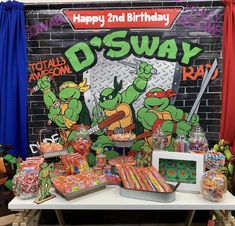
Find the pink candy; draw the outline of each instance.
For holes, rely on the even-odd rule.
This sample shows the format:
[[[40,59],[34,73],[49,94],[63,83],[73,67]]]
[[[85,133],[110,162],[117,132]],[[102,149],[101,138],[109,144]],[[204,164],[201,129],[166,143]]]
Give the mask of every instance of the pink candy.
[[[25,169],[16,174],[13,179],[13,191],[15,195],[16,196],[22,199],[29,199],[36,196],[38,192],[39,189],[39,185],[38,172],[34,170],[30,169]]]

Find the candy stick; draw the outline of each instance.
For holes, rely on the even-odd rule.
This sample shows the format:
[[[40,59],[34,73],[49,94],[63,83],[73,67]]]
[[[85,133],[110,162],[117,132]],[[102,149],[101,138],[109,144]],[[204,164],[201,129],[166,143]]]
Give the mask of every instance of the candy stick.
[[[133,182],[130,174],[128,168],[127,170],[126,166],[123,166],[126,177],[131,189],[135,189],[135,186]]]
[[[164,192],[164,190],[158,181],[151,172],[148,168],[143,169],[144,172],[150,180],[151,182],[154,186],[158,192]]]
[[[150,170],[155,177],[158,181],[162,187],[163,187],[166,192],[172,192],[172,188],[168,185],[170,184],[167,184],[165,180],[157,170],[153,167],[149,167]]]
[[[122,181],[125,188],[130,188],[130,186],[127,180],[123,167],[119,164],[117,164],[116,167],[120,176]]]
[[[133,182],[135,189],[140,190],[141,190],[141,187],[133,171],[133,167],[131,166],[126,166],[126,168],[128,171]]]
[[[136,171],[139,173],[140,177],[144,183],[144,185],[145,185],[147,190],[150,191],[155,191],[154,187],[151,187],[149,182],[147,180],[143,172],[142,173],[142,168],[136,168]]]
[[[133,167],[132,169],[140,185],[142,190],[148,190],[145,185],[143,180],[138,171],[137,168]]]
[[[151,188],[154,192],[158,191],[156,189],[148,177],[144,172],[142,172],[146,179],[148,183],[151,187]]]

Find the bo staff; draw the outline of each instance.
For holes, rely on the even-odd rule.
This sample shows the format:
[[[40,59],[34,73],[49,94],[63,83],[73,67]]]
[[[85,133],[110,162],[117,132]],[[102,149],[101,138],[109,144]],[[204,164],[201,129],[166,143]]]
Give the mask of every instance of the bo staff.
[[[92,127],[88,130],[89,134],[92,134],[102,129],[103,129],[108,126],[120,120],[125,117],[125,112],[121,110],[122,111],[119,111],[112,115],[106,118],[101,122],[93,127]]]
[[[209,73],[207,69],[206,68],[205,76],[204,74],[205,79],[201,87],[200,92],[199,92],[197,97],[191,109],[189,115],[188,113],[187,121],[190,122],[192,118],[193,115],[197,109],[198,106],[206,88],[215,70],[217,66],[217,59],[215,59],[209,71]]]

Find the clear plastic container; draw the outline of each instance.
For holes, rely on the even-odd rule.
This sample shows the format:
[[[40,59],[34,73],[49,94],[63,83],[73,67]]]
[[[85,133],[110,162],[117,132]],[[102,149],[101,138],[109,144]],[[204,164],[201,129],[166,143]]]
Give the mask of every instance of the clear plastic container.
[[[92,142],[89,135],[87,128],[85,126],[81,125],[81,126],[77,132],[73,142],[72,143],[73,149],[74,147],[74,152],[77,152],[81,154],[82,155],[87,155],[89,154],[92,143]]]
[[[189,147],[190,151],[195,152],[199,152],[206,153],[204,152],[208,151],[208,143],[206,138],[205,133],[202,128],[198,125],[194,127],[193,128],[189,135]]]
[[[210,201],[218,202],[223,200],[223,195],[227,190],[227,180],[226,176],[221,173],[216,171],[217,170],[210,170],[206,172],[203,175],[201,183],[201,193],[203,197],[204,198]]]
[[[211,170],[204,173],[202,178],[201,185],[201,193],[203,197],[204,198],[208,200],[218,202],[223,200],[223,195],[227,190],[227,179],[225,175],[217,171],[219,169],[224,166],[225,162],[225,157],[222,153],[218,152],[213,151],[215,150],[209,150],[205,155],[205,164],[206,168]]]
[[[189,143],[188,139],[185,135],[181,134],[179,134],[176,138],[174,142],[174,148],[175,152],[189,152]]]
[[[23,170],[19,172],[14,176],[12,181],[13,185],[13,191],[16,197],[20,198],[21,199],[30,199],[34,197],[38,194],[39,188],[39,184],[38,171],[34,170],[30,168],[29,169],[25,168]]]
[[[211,150],[209,150],[205,155],[205,161],[204,159],[205,165],[205,167],[208,169],[212,169],[216,170],[219,169],[224,166],[225,162],[225,157],[222,153]]]
[[[152,133],[152,146],[154,150],[166,150],[167,142],[167,136],[159,129],[161,128],[157,128],[155,132]]]

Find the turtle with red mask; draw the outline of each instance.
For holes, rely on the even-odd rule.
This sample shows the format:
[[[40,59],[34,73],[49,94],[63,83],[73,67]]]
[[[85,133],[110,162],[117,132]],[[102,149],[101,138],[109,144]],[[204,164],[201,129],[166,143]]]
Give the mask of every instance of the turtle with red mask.
[[[188,135],[191,129],[192,125],[197,124],[199,120],[198,116],[193,115],[192,120],[190,125],[186,120],[188,114],[171,104],[170,103],[170,98],[177,95],[172,88],[165,91],[160,88],[154,88],[146,93],[146,97],[144,101],[144,106],[138,110],[137,115],[138,119],[142,124],[145,130],[145,132],[136,137],[139,141],[131,148],[137,151],[143,144],[146,140],[151,148],[152,146],[152,132],[155,132],[157,128],[160,128],[167,137],[167,147],[166,145],[167,150],[172,151],[174,150],[174,136],[181,134]]]

